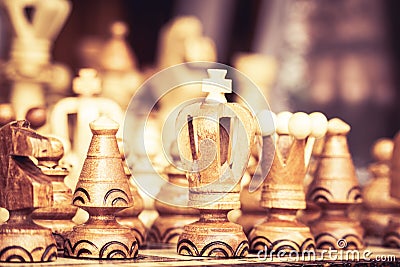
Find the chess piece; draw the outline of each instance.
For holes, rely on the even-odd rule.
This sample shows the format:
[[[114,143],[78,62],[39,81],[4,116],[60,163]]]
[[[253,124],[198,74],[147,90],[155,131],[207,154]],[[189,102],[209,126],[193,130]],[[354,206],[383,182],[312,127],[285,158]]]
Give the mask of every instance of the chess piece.
[[[371,164],[368,169],[372,176],[372,180],[362,189],[363,201],[362,225],[365,230],[367,235],[383,237],[385,230],[389,223],[390,218],[392,214],[400,212],[400,201],[390,196],[390,180],[389,176],[390,172],[390,161],[392,157],[393,147],[393,140],[386,138],[381,138],[374,143],[371,150],[372,156],[375,162]]]
[[[276,129],[277,137],[275,141],[271,134],[273,133],[266,125],[262,125],[263,146],[261,166],[263,169],[262,173],[266,175],[263,185],[261,199],[261,205],[269,210],[268,217],[264,222],[254,227],[249,236],[250,242],[250,249],[254,251],[266,250],[271,253],[279,253],[286,250],[299,252],[315,249],[315,243],[310,231],[309,227],[298,221],[296,215],[298,210],[306,208],[305,195],[303,181],[305,177],[309,161],[306,157],[306,149],[315,138],[320,138],[325,134],[327,126],[327,121],[325,116],[320,113],[313,113],[309,115],[305,113],[300,112],[293,114],[289,112],[282,112],[277,115],[276,124]],[[260,114],[259,123],[266,124],[264,112]],[[273,152],[275,153],[272,161],[272,165],[267,164],[267,160],[270,159]],[[271,166],[270,170],[267,169]]]
[[[400,132],[398,132],[395,137],[393,143],[394,144],[393,149],[392,157],[390,163],[391,167],[390,174],[390,182],[389,186],[390,190],[390,196],[397,200],[400,200],[400,156]],[[392,213],[387,227],[384,232],[383,241],[383,245],[389,247],[393,247],[400,248],[400,212],[397,211]]]
[[[145,226],[142,221],[138,218],[139,214],[143,211],[144,207],[143,199],[139,193],[125,160],[125,154],[128,154],[124,148],[123,144],[122,139],[118,139],[118,143],[119,149],[124,166],[124,171],[127,178],[130,190],[134,203],[132,207],[123,210],[118,213],[116,217],[118,222],[122,225],[130,227],[133,232],[140,248],[146,245],[146,239],[147,231]]]
[[[178,241],[177,252],[182,255],[224,257],[244,257],[248,252],[248,241],[240,225],[228,221],[227,215],[229,211],[240,207],[239,195],[241,179],[247,166],[250,154],[250,147],[254,144],[255,126],[255,120],[251,112],[243,106],[236,103],[228,103],[223,93],[230,93],[232,89],[231,80],[225,78],[227,71],[219,69],[208,69],[210,79],[203,79],[202,90],[208,94],[204,102],[191,104],[182,109],[177,117],[178,145],[189,183],[189,206],[199,209],[200,215],[200,220],[186,226]]]
[[[51,51],[52,43],[60,31],[70,12],[71,8],[70,2],[66,0],[44,1],[5,0],[1,2],[8,13],[14,32],[11,45],[10,59],[5,65],[3,72],[6,78],[12,82],[12,86],[10,100],[16,112],[17,119],[21,119],[25,117],[26,111],[32,107],[45,106],[51,102],[50,97],[55,93],[62,92],[69,87],[70,75],[68,68],[64,65],[51,63]],[[31,9],[30,15],[27,14],[27,9]],[[45,89],[50,89],[47,93],[45,98]]]
[[[2,163],[0,166],[0,206],[6,208],[10,213],[8,221],[0,226],[0,262],[43,262],[54,261],[57,256],[56,243],[52,235],[51,230],[37,225],[32,221],[31,213],[38,208],[46,208],[51,206],[53,202],[53,189],[49,177],[38,168],[30,157],[44,158],[45,157],[53,157],[53,153],[58,154],[59,150],[49,139],[38,134],[29,128],[28,122],[24,121],[12,122],[0,128],[0,159]]]
[[[362,203],[362,198],[354,167],[347,143],[347,135],[350,130],[350,126],[338,118],[329,120],[328,129],[325,139],[325,145],[315,172],[314,179],[309,188],[307,196],[307,201],[312,201],[321,207],[321,216],[315,221],[310,224],[310,227],[315,239],[316,245],[318,249],[362,249],[364,246],[363,238],[364,232],[359,222],[350,218],[347,214],[348,206]]]
[[[121,109],[118,104],[109,99],[95,96],[101,92],[100,80],[97,76],[97,72],[93,69],[81,69],[79,72],[79,77],[76,77],[73,82],[73,89],[77,96],[75,97],[68,97],[61,100],[55,105],[51,113],[50,122],[52,134],[64,142],[64,147],[71,147],[70,151],[65,150],[64,162],[72,166],[69,177],[67,186],[71,188],[75,188],[79,174],[89,146],[91,135],[89,127],[89,123],[96,119],[101,115],[107,115],[118,122],[123,122],[123,114]],[[75,117],[75,121],[70,126],[69,122],[69,117]],[[72,145],[69,144],[69,140],[72,140]]]
[[[156,198],[155,207],[159,214],[159,216],[155,221],[150,229],[148,238],[149,242],[160,243],[166,243],[177,244],[179,236],[182,234],[184,226],[194,222],[198,220],[198,210],[188,207],[187,204],[188,199],[184,196],[188,196],[188,182],[185,174],[186,173],[179,169],[179,153],[176,141],[171,144],[171,154],[174,164],[171,164],[165,168],[165,173],[168,177],[168,182],[162,186]],[[178,166],[173,165],[178,163]]]
[[[46,174],[51,180],[53,188],[53,205],[49,207],[37,209],[32,215],[32,217],[37,224],[47,228],[52,229],[53,235],[56,241],[58,251],[63,253],[65,238],[65,234],[71,230],[75,224],[72,220],[76,213],[77,208],[71,204],[72,202],[72,190],[65,185],[64,180],[68,173],[67,169],[59,165],[59,161],[62,157],[64,152],[61,141],[55,138],[49,137],[49,140],[52,145],[53,150],[53,154],[49,156],[38,156],[38,166],[44,174]]]
[[[127,43],[125,39],[129,29],[125,23],[118,21],[112,24],[110,28],[111,37],[103,46],[99,58],[100,75],[103,82],[101,96],[111,99],[120,105],[125,110],[129,103],[131,98],[134,94],[136,89],[140,86],[142,79],[141,75],[137,67],[137,60],[132,50]]]
[[[89,213],[89,220],[84,224],[75,226],[71,232],[67,234],[65,243],[64,256],[78,258],[109,259],[118,259],[122,258],[127,259],[135,258],[138,253],[138,245],[135,236],[129,228],[118,224],[115,218],[115,214],[125,208],[132,206],[132,199],[126,177],[117,143],[116,134],[118,130],[118,124],[107,117],[101,117],[89,124],[93,135],[81,173],[73,197],[73,204],[85,210]]]

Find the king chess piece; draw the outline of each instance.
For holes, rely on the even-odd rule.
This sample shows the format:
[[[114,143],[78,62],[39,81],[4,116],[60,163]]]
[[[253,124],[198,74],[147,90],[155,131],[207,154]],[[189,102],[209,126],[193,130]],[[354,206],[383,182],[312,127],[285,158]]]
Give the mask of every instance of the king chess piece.
[[[29,128],[29,123],[26,121],[12,122],[0,128],[0,159],[2,163],[0,166],[0,206],[6,208],[9,212],[9,220],[0,226],[0,262],[43,262],[54,261],[57,256],[57,252],[56,243],[51,230],[40,226],[33,222],[31,215],[34,210],[40,208],[49,208],[53,203],[53,189],[50,177],[45,174],[31,159],[36,158],[53,157],[53,151],[56,156],[59,152],[59,148],[54,148],[52,143],[49,139],[38,134]]]
[[[101,117],[89,124],[93,135],[85,161],[73,197],[73,204],[85,210],[89,213],[89,220],[84,224],[75,226],[71,232],[67,234],[65,243],[64,256],[76,258],[109,259],[129,259],[136,258],[138,253],[138,244],[134,234],[130,228],[118,224],[115,217],[116,213],[126,208],[132,207],[132,198],[118,147],[116,136],[119,127],[117,123],[106,117]]]
[[[311,230],[315,238],[316,245],[318,249],[362,249],[364,245],[363,237],[364,231],[359,222],[350,218],[347,213],[349,206],[362,203],[362,197],[351,155],[348,148],[347,139],[347,135],[350,131],[350,127],[347,123],[337,118],[329,120],[328,127],[328,131],[325,138],[325,145],[319,162],[315,172],[315,177],[309,188],[307,195],[307,200],[315,203],[321,207],[321,216],[310,224]]]
[[[185,172],[180,169],[182,167],[180,162],[177,142],[173,142],[170,149],[173,162],[165,168],[164,172],[168,178],[168,182],[162,186],[156,198],[155,207],[159,213],[159,217],[154,222],[150,230],[148,238],[149,242],[177,244],[180,235],[182,234],[184,226],[199,220],[199,213],[197,209],[187,207],[188,183]]]
[[[372,177],[371,181],[362,189],[363,197],[362,225],[366,231],[366,235],[370,236],[383,237],[385,230],[389,223],[390,218],[392,214],[400,213],[400,201],[390,196],[390,162],[392,157],[393,147],[393,140],[386,138],[381,138],[374,143],[372,147],[371,152],[374,162],[370,164],[368,169]]]
[[[189,206],[199,209],[200,213],[200,220],[186,226],[178,241],[177,252],[182,255],[222,257],[242,257],[248,254],[248,241],[240,225],[230,222],[227,217],[228,211],[240,208],[239,194],[240,190],[240,181],[247,166],[250,154],[250,147],[254,144],[255,128],[255,119],[251,112],[243,106],[236,103],[227,103],[224,93],[232,92],[232,81],[225,78],[227,71],[218,69],[208,69],[210,79],[203,79],[202,90],[208,94],[204,102],[195,103],[185,107],[179,113],[176,126],[178,130],[178,146],[189,183]]]
[[[268,217],[264,222],[255,226],[249,235],[250,243],[250,249],[254,251],[267,250],[272,253],[279,253],[283,251],[296,251],[300,252],[315,249],[315,243],[309,227],[298,221],[296,215],[298,210],[305,209],[306,205],[303,183],[309,161],[307,151],[314,145],[315,139],[324,136],[327,126],[326,117],[321,113],[308,114],[301,112],[296,113],[284,112],[279,113],[276,118],[276,138],[271,134],[275,133],[268,126],[268,118],[265,111],[259,113],[259,121],[262,130],[263,142],[261,161],[262,172],[266,177],[263,184],[261,199],[261,205],[268,210]],[[272,163],[268,162],[272,157]]]

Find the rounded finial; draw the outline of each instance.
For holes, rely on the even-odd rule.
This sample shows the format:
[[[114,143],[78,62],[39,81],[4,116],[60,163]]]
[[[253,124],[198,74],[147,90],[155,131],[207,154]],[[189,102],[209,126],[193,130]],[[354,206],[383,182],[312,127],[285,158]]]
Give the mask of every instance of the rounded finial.
[[[106,116],[102,116],[100,117],[89,124],[91,129],[93,133],[100,134],[107,134],[109,133],[114,134],[118,131],[119,127],[119,124],[110,118]]]
[[[383,138],[379,139],[373,144],[371,153],[373,157],[376,161],[387,161],[391,160],[393,151],[394,144],[392,140],[388,138]]]
[[[115,36],[122,37],[127,35],[129,30],[127,24],[121,21],[117,21],[113,23],[112,23],[110,27],[110,31],[113,36]]]
[[[28,110],[25,117],[30,123],[31,128],[36,129],[40,128],[41,127],[46,123],[47,117],[47,113],[46,108],[42,107],[35,107]]]
[[[289,134],[289,127],[288,129],[289,120],[293,114],[294,113],[292,113],[288,111],[284,111],[279,113],[278,113],[276,117],[276,130],[278,134]]]
[[[7,103],[4,103],[0,104],[0,127],[4,126],[6,124],[15,120],[16,119],[15,112],[11,104]]]
[[[290,135],[294,136],[297,139],[304,139],[310,135],[311,134],[312,126],[311,120],[309,115],[303,112],[295,112],[290,118],[288,124],[288,128]]]
[[[101,83],[100,79],[97,75],[97,71],[95,69],[89,68],[82,68],[84,69],[80,69],[78,77],[74,78],[73,83],[73,92],[80,95],[91,96],[101,93]]]
[[[328,121],[328,129],[327,133],[330,135],[347,135],[351,128],[347,123],[342,120],[338,118],[333,118]]]
[[[311,136],[316,137],[314,138],[319,138],[323,137],[326,133],[328,129],[328,121],[325,115],[320,112],[314,112],[309,115],[309,116],[311,120]]]
[[[261,134],[263,136],[268,136],[273,134],[276,130],[276,122],[277,118],[276,114],[269,110],[263,110],[257,113],[257,119],[260,126]]]

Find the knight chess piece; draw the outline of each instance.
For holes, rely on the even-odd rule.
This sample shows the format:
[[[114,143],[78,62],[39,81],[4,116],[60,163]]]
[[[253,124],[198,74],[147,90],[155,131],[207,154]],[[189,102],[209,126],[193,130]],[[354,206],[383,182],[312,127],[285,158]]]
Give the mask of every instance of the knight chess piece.
[[[29,123],[26,121],[12,122],[0,128],[0,159],[2,163],[0,166],[0,206],[5,208],[10,212],[8,221],[0,226],[0,262],[43,262],[54,261],[57,257],[57,252],[56,243],[51,230],[40,226],[34,223],[31,215],[34,210],[40,208],[49,208],[53,203],[53,188],[50,178],[32,161],[31,157],[38,158],[49,157],[53,156],[53,146],[49,139],[38,134],[29,128]],[[58,154],[58,149],[54,153]]]
[[[364,245],[363,237],[364,231],[359,221],[353,220],[347,215],[348,206],[362,204],[362,197],[351,155],[348,148],[347,139],[347,135],[351,129],[349,125],[338,118],[329,120],[328,129],[325,139],[325,145],[315,173],[315,177],[308,190],[307,199],[317,204],[321,207],[321,214],[319,218],[310,224],[310,227],[315,239],[316,245],[318,249],[362,249]]]
[[[90,128],[93,134],[87,155],[73,197],[73,204],[85,210],[89,213],[89,219],[85,224],[81,225],[75,226],[71,232],[67,234],[64,248],[64,256],[76,258],[111,259],[129,259],[136,258],[138,253],[138,244],[135,236],[130,229],[117,223],[115,216],[116,213],[124,209],[132,206],[132,198],[118,147],[116,136],[119,126],[116,122],[106,117],[101,117],[90,123]]]
[[[159,217],[154,222],[150,230],[148,238],[149,242],[177,244],[180,235],[182,234],[184,226],[199,220],[199,213],[197,209],[187,207],[188,198],[184,197],[188,195],[188,182],[184,171],[181,170],[178,147],[175,141],[171,146],[171,154],[173,163],[166,167],[164,172],[168,177],[168,182],[162,186],[156,198],[155,207],[159,213]]]
[[[276,253],[287,250],[300,252],[315,249],[315,243],[309,227],[298,221],[296,215],[298,210],[306,208],[305,195],[303,184],[309,160],[307,157],[307,147],[312,146],[316,138],[321,138],[325,134],[327,126],[327,121],[325,116],[321,113],[313,113],[309,115],[305,113],[300,112],[293,114],[289,112],[282,112],[277,115],[276,122],[276,132],[278,136],[276,140],[270,135],[274,133],[266,125],[262,126],[263,145],[261,166],[263,167],[262,173],[266,175],[263,185],[261,199],[261,205],[269,210],[268,217],[264,222],[254,227],[249,236],[251,250],[266,250]],[[259,120],[260,124],[266,124],[265,112],[261,112]],[[270,153],[275,153],[272,158]],[[272,159],[272,164],[267,161]]]
[[[75,224],[72,220],[77,211],[77,207],[72,205],[72,190],[65,185],[64,180],[68,173],[67,169],[59,165],[59,161],[62,157],[64,152],[62,142],[55,138],[49,137],[49,140],[52,146],[53,155],[47,156],[37,156],[38,166],[44,174],[46,174],[51,180],[53,188],[53,205],[49,207],[37,209],[32,215],[35,223],[44,227],[51,229],[57,245],[57,249],[60,253],[64,251],[65,234],[71,230]]]
[[[372,157],[375,161],[368,168],[372,176],[372,180],[362,189],[363,199],[362,225],[366,231],[366,235],[372,236],[383,237],[386,227],[388,226],[391,214],[400,213],[400,201],[390,196],[390,162],[392,157],[393,147],[393,140],[386,138],[381,138],[374,143],[371,150]]]
[[[181,158],[189,183],[189,206],[199,209],[200,215],[200,220],[186,226],[178,241],[177,248],[178,253],[182,255],[222,257],[244,257],[248,252],[248,241],[240,225],[230,222],[227,217],[229,211],[240,207],[239,195],[240,189],[240,181],[247,166],[250,154],[250,147],[254,144],[255,128],[255,119],[251,112],[245,107],[236,103],[228,103],[223,93],[230,93],[232,89],[231,80],[225,78],[227,71],[219,69],[208,69],[210,78],[203,80],[202,87],[203,91],[208,93],[205,101],[187,106],[180,111],[175,125],[179,131],[177,140]]]

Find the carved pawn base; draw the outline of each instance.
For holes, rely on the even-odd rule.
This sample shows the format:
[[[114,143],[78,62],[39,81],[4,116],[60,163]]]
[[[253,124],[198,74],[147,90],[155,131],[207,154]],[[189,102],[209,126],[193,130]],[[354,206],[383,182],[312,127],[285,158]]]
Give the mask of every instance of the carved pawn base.
[[[363,235],[364,237],[364,231],[359,222],[353,220],[346,215],[346,210],[323,210],[320,218],[311,224],[310,227],[315,239],[317,249],[329,249],[329,248],[338,250],[341,249],[358,250],[364,248]]]
[[[208,257],[219,257],[230,258],[243,257],[248,254],[248,241],[243,231],[242,226],[228,221],[227,216],[228,210],[200,210],[200,220],[184,227],[184,230],[179,239],[177,247],[177,252],[181,255]]]
[[[400,248],[400,215],[396,214],[390,218],[390,221],[386,229],[385,228],[385,233],[383,237],[383,241],[382,242],[383,246],[387,247]]]
[[[129,227],[136,239],[138,243],[139,247],[141,247],[145,246],[146,242],[147,229],[146,228],[142,221],[137,217],[123,217],[121,216],[117,218],[117,222],[124,226],[125,226]],[[130,208],[126,209],[129,210],[129,209]]]
[[[113,208],[109,208],[107,212],[107,208],[101,208],[104,214],[94,215],[92,211],[88,212],[92,215],[84,225],[75,226],[72,231],[67,235],[67,239],[64,246],[64,257],[99,259],[132,259],[137,257],[138,251],[138,243],[134,235],[130,229],[117,223],[114,216],[106,215],[112,212]]]
[[[263,223],[256,225],[249,235],[250,245],[250,251],[266,251],[273,254],[283,251],[298,251],[298,252],[314,250],[315,246],[314,240],[309,228],[296,220],[296,210],[275,209],[271,209],[269,217]]]
[[[47,229],[34,224],[29,215],[30,212],[24,211],[10,211],[10,218],[7,223],[0,226],[0,262],[46,262],[55,261],[57,257],[57,251],[56,244],[50,229]]]
[[[148,239],[149,242],[158,243],[162,243],[177,244],[180,236],[183,232],[185,226],[194,222],[198,220],[198,216],[192,215],[194,216],[186,215],[160,215],[155,221],[152,226],[149,232]]]

